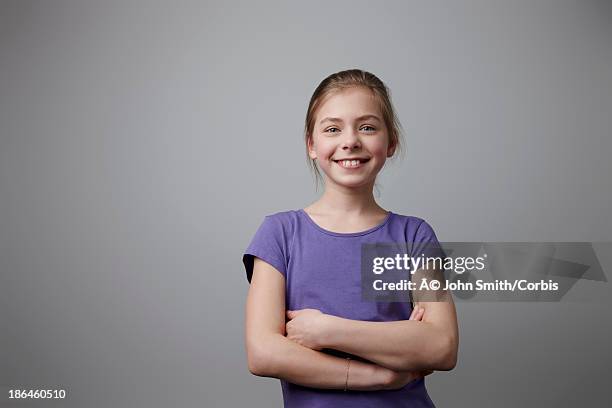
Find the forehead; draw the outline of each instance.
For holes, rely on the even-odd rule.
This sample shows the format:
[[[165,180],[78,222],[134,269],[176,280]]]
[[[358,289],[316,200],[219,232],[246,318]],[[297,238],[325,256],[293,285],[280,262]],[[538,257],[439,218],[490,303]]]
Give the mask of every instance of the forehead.
[[[379,103],[374,93],[369,89],[362,87],[351,87],[351,88],[335,91],[326,97],[322,102],[317,112],[317,123],[322,119],[328,117],[333,117],[345,120],[351,120],[355,118],[367,115],[375,115],[382,119],[382,117]]]

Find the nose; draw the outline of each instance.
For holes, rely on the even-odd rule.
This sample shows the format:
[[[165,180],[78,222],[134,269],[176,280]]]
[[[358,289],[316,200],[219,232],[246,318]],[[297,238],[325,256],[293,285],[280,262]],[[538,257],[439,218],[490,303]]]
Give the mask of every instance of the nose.
[[[342,149],[350,151],[355,150],[361,148],[361,142],[356,132],[351,130],[352,131],[349,131],[345,132],[345,137],[343,141],[342,142]]]

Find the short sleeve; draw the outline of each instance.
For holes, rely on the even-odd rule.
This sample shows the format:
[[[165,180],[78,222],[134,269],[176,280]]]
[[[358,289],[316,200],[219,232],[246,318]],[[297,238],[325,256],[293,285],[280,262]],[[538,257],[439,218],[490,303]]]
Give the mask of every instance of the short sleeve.
[[[447,300],[447,292],[436,288],[427,286],[423,288],[422,283],[429,281],[438,281],[442,288],[445,272],[446,254],[433,229],[424,219],[418,226],[414,235],[411,257],[422,260],[421,265],[411,276],[411,280],[415,283],[415,289],[410,292],[412,308],[416,302],[437,302]]]
[[[445,258],[446,256],[442,246],[439,242],[437,237],[433,229],[430,224],[423,220],[418,227],[413,240],[411,243],[412,250],[411,252],[413,257],[418,257],[422,256],[429,257],[438,257]]]
[[[251,281],[255,257],[260,258],[274,267],[286,277],[287,261],[287,243],[286,235],[281,220],[277,217],[268,215],[264,219],[255,234],[247,248],[244,252],[242,260],[245,267],[247,279],[250,284]]]

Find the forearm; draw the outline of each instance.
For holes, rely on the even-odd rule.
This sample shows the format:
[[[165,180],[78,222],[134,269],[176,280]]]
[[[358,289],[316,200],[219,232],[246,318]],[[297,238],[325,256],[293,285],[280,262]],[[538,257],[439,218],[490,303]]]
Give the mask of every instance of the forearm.
[[[292,383],[308,387],[326,389],[344,389],[347,378],[347,360],[305,347],[294,342],[279,334],[269,334],[258,343],[266,345],[257,354],[257,369],[251,370],[255,375],[283,379]],[[350,360],[348,386],[349,390],[377,390],[384,389],[390,372],[388,369],[356,360]]]
[[[361,321],[346,319],[335,316],[329,316],[330,322],[326,325],[327,329],[325,334],[321,340],[323,347],[339,350],[362,357],[379,365],[396,371],[407,370],[447,370],[453,368],[450,363],[453,350],[452,338],[435,326],[428,322],[409,320],[382,322]]]

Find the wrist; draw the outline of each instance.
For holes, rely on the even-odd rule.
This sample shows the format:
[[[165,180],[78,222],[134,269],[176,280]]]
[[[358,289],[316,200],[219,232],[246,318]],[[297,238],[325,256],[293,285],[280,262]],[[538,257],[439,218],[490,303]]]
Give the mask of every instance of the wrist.
[[[320,348],[333,348],[333,336],[334,328],[337,323],[338,317],[331,315],[324,314],[322,317],[321,326],[321,330],[317,339],[319,343]]]
[[[377,391],[387,389],[387,383],[390,382],[390,378],[383,367],[373,364],[351,359],[350,363],[348,383],[348,389],[354,391]]]
[[[374,377],[378,388],[382,390],[386,390],[391,389],[391,385],[394,379],[394,375],[395,373],[391,370],[385,367],[374,365]]]

